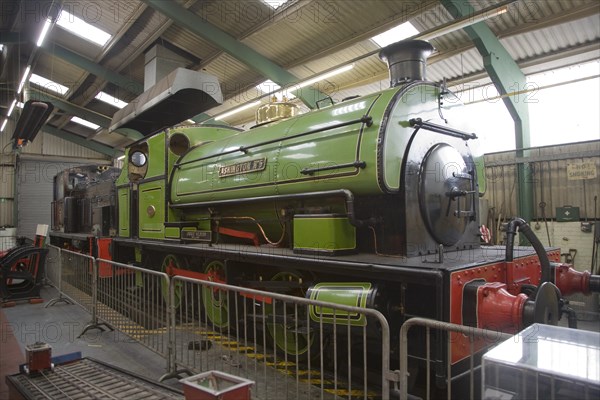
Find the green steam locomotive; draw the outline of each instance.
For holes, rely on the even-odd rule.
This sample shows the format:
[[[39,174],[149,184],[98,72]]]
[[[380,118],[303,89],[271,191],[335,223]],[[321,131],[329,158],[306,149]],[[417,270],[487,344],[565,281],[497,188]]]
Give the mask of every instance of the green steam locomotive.
[[[114,181],[117,223],[111,245],[113,260],[186,276],[349,304],[363,304],[383,312],[395,333],[407,318],[419,316],[460,324],[514,331],[534,321],[552,323],[560,316],[558,287],[562,293],[598,291],[600,280],[551,263],[560,261],[560,250],[545,250],[521,219],[509,224],[508,247],[481,247],[479,196],[485,191],[482,169],[473,149],[477,130],[461,102],[443,85],[425,80],[425,63],[433,48],[425,41],[405,41],[384,48],[380,56],[390,64],[391,87],[370,95],[350,99],[297,116],[293,105],[284,102],[269,104],[260,110],[256,127],[245,131],[218,125],[177,126],[159,131],[128,147],[121,175]],[[224,329],[232,323],[227,301],[218,301],[209,295],[202,298],[209,322]],[[453,341],[449,362],[454,365],[468,357],[460,341]],[[513,249],[512,242],[517,229],[531,240],[534,248]],[[341,282],[356,289],[354,299],[336,289]],[[542,287],[545,295],[529,296],[521,292],[530,287]],[[306,351],[306,345],[284,346],[294,355]]]

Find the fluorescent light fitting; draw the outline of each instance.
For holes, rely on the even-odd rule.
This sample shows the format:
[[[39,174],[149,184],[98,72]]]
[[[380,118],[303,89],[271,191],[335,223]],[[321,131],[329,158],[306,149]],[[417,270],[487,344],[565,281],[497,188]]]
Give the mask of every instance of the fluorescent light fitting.
[[[301,82],[292,86],[298,89],[311,85],[319,81],[324,80],[330,78],[334,76],[350,70],[354,68],[354,64],[349,64],[331,71],[320,75],[311,79]],[[287,90],[295,90],[291,88]]]
[[[14,99],[10,107],[9,106],[9,110],[7,116],[8,117],[10,117],[16,105],[17,101],[18,100]]]
[[[275,10],[277,9],[288,1],[289,0],[262,0],[262,1],[273,9]]]
[[[377,45],[381,47],[385,47],[390,44],[394,43],[416,35],[420,32],[408,21],[401,24],[382,33],[371,38]]]
[[[75,116],[76,117],[72,117],[71,120],[73,122],[95,130],[99,129],[101,127],[98,125],[83,119]]]
[[[187,119],[186,122],[191,124],[195,124],[196,122],[192,119]]]
[[[111,105],[120,109],[124,108],[128,103],[125,102],[110,95],[106,93],[101,91],[94,97],[97,99]]]
[[[117,157],[117,161],[120,161],[125,159],[125,155],[120,155],[122,156]]]
[[[0,52],[2,52],[4,48],[4,44],[0,44]]]
[[[48,33],[50,28],[52,24],[52,22],[50,18],[46,19],[46,20],[37,42],[37,47],[39,47],[42,45],[45,38]]]
[[[62,10],[58,17],[56,24],[62,28],[84,39],[92,42],[101,46],[103,46],[110,40],[111,36],[110,34],[63,10]]]
[[[29,65],[28,65],[23,76],[18,88],[17,93],[18,94],[20,94],[29,76],[29,74],[31,70],[31,66]]]
[[[50,90],[64,96],[68,92],[69,88],[65,86],[36,74],[31,74],[30,83],[36,84],[36,85],[40,86],[45,89]]]
[[[9,119],[5,119],[0,128],[0,132],[3,132],[7,124],[8,120]]]
[[[254,101],[254,102],[244,105],[226,112],[213,118],[215,120],[221,120],[235,114],[245,110],[253,107],[256,106],[262,102],[260,101]]]

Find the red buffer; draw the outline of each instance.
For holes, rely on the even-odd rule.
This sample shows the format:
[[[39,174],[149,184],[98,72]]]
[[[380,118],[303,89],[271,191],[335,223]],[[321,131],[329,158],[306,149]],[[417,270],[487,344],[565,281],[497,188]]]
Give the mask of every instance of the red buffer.
[[[522,293],[515,295],[510,294],[507,290],[507,285],[499,282],[486,282],[482,280],[471,282],[465,286],[463,306],[463,324],[480,328],[505,332],[514,333],[535,322],[555,325],[560,317],[559,302],[559,294],[554,285],[548,282],[541,285],[532,298]]]
[[[562,295],[569,295],[577,293],[582,293],[587,295],[593,292],[600,292],[600,275],[593,275],[588,271],[580,272],[574,269],[571,265],[567,264],[551,263],[552,275],[555,284],[560,290]]]
[[[469,283],[466,287],[463,296],[468,297],[476,301],[471,301],[463,302],[463,323],[466,325],[475,326],[482,329],[499,330],[505,332],[514,332],[519,330],[523,325],[523,311],[528,298],[525,294],[512,295],[507,290],[507,285],[500,282],[492,282],[477,281]]]

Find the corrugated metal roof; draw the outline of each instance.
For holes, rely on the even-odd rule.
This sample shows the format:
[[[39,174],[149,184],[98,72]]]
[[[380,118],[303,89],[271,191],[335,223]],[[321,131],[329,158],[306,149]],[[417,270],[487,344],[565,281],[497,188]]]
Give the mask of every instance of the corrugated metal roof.
[[[223,93],[226,98],[238,95],[250,86],[251,88],[263,78],[257,73],[244,64],[226,53],[220,55],[206,67],[206,72],[218,76],[221,82],[221,88]]]
[[[283,66],[294,66],[315,54],[340,43],[347,42],[352,42],[352,38],[358,37],[368,32],[373,32],[371,36],[382,30],[382,26],[391,22],[398,24],[405,21],[407,16],[415,7],[415,3],[411,1],[350,0],[342,2],[309,2],[296,13],[288,16],[245,39],[242,41]]]
[[[408,20],[420,31],[430,30],[453,20],[451,14],[437,1],[348,0],[327,2],[303,0],[291,0],[275,11],[261,2],[177,0],[173,3],[183,6],[285,68],[302,80],[338,66],[377,49],[370,37]],[[92,60],[98,60],[105,67],[141,82],[144,77],[144,61],[142,51],[154,43],[167,42],[202,60],[201,66],[220,79],[225,95],[232,100],[208,112],[215,114],[260,95],[253,86],[267,79],[248,66],[222,52],[214,45],[183,28],[138,0],[103,5],[98,13],[99,2],[78,1],[79,13],[120,40],[109,49],[100,49],[55,28],[48,39]],[[536,71],[536,63],[545,62],[539,69],[558,66],[594,56],[593,51],[600,49],[600,3],[596,0],[556,0],[528,2],[522,0],[510,4],[506,13],[484,21],[501,40],[510,54],[530,72]],[[432,56],[428,74],[429,79],[457,81],[471,77],[481,78],[483,71],[482,58],[463,29],[432,40],[437,52]],[[387,68],[375,54],[357,61],[352,70],[318,85],[337,100],[355,94],[364,94],[387,87]],[[80,83],[103,82],[86,79],[86,72],[42,51],[35,66],[35,72],[62,83]],[[111,145],[127,142],[122,136],[100,133],[95,139]],[[484,0],[470,3],[477,11],[498,4],[499,0]],[[108,92],[120,91],[122,100],[130,101],[135,97],[110,84]],[[79,96],[72,100],[84,106],[89,99]],[[12,28],[26,27],[32,24],[16,21]],[[111,109],[91,107],[109,116]],[[570,59],[555,60],[568,50]],[[574,54],[580,47],[586,55],[578,58]],[[252,118],[253,110],[239,114]],[[87,6],[87,14],[81,13]]]
[[[173,24],[164,34],[164,39],[173,43],[177,43],[177,46],[195,55],[201,59],[205,59],[219,50],[207,41],[201,38],[182,27]]]
[[[511,55],[518,61],[526,60],[583,43],[599,40],[598,14],[581,19],[522,33],[518,36],[506,36],[502,41]],[[452,80],[482,72],[484,69],[481,55],[472,45],[468,36],[462,29],[432,40],[438,52],[438,61],[430,66],[427,78],[437,81],[444,79]],[[499,34],[506,33],[527,21],[533,28],[543,22],[543,18],[577,7],[589,7],[591,2],[560,1],[531,6],[518,3],[510,7],[507,13],[484,22]],[[300,34],[291,23],[288,27],[280,23],[243,41],[267,51],[276,59],[288,61],[304,57],[304,49],[315,45],[304,45],[307,34]],[[374,43],[368,39],[340,51],[319,59],[303,63],[289,70],[301,79],[344,63],[376,48]],[[358,85],[364,84],[361,89],[369,89],[365,82],[374,82],[377,87],[381,86],[382,77],[386,72],[386,67],[375,55],[355,63],[355,68],[341,77],[336,78],[337,86],[345,88],[353,82]],[[440,4],[410,21],[422,31],[428,30],[453,20],[449,12]],[[348,2],[347,10],[360,14],[362,2]],[[340,40],[338,36],[323,34],[323,28],[315,28],[327,40]],[[497,2],[487,1],[476,5],[477,10],[485,8]],[[452,56],[452,52],[465,46],[469,48]],[[245,68],[241,67],[236,73],[243,74]],[[320,36],[317,40],[324,40]]]
[[[103,66],[118,71],[127,68],[126,61],[131,59],[134,55],[139,55],[157,39],[154,37],[156,32],[161,32],[164,27],[171,23],[169,19],[163,15],[149,8],[145,8],[139,18],[129,24],[130,29],[125,32],[123,39],[113,46],[109,53],[102,62]]]

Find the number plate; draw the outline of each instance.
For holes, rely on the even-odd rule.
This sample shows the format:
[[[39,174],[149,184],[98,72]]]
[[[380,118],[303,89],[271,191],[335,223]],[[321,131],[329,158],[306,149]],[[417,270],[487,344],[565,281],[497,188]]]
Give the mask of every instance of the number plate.
[[[211,242],[212,238],[212,232],[210,231],[182,231],[181,234],[181,239],[186,240],[192,240],[206,242]]]

